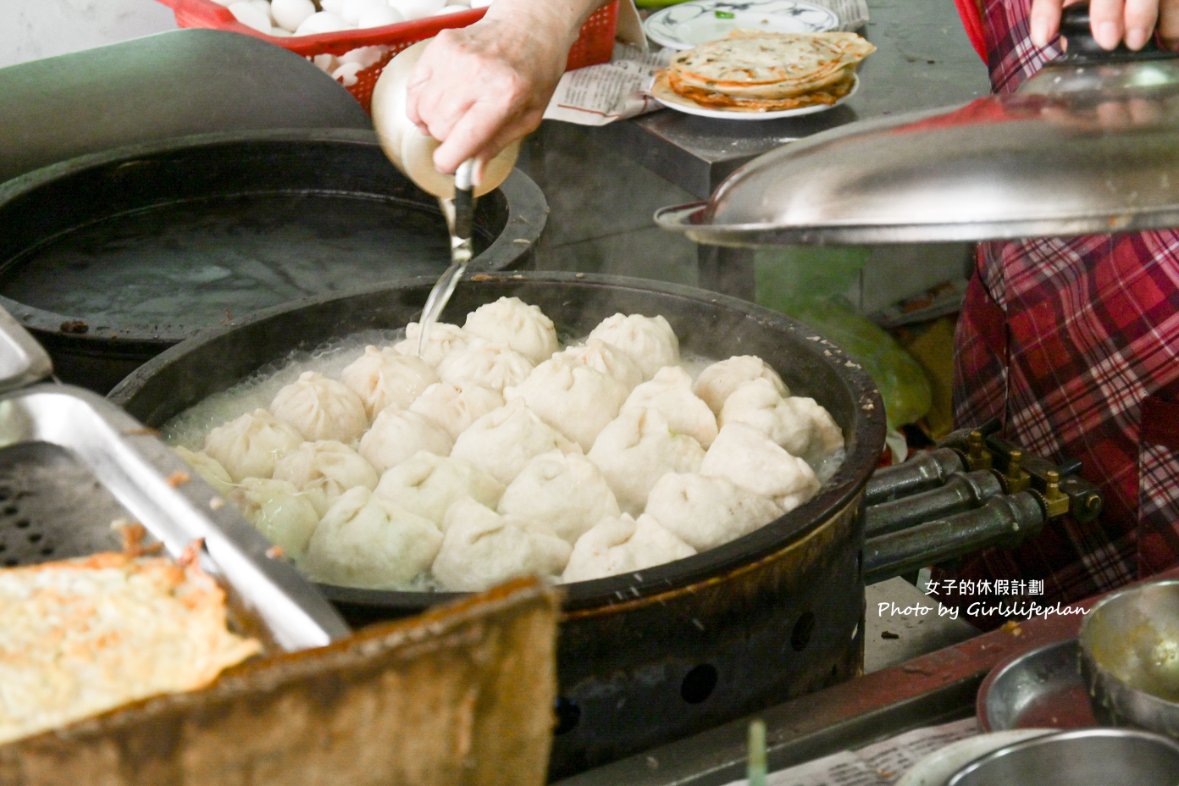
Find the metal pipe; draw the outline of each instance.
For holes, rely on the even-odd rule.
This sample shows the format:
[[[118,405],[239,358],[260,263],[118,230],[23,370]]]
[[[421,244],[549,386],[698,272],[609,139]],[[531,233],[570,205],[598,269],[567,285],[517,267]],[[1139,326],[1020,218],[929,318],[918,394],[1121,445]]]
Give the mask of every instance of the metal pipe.
[[[950,515],[979,507],[987,500],[1004,492],[1003,484],[992,471],[981,470],[954,474],[940,487],[908,496],[890,500],[867,507],[865,511],[865,534],[869,537],[888,534],[933,519]]]
[[[951,474],[964,471],[966,467],[960,454],[951,448],[936,448],[903,463],[877,470],[869,480],[865,492],[864,502],[868,506],[941,486]]]
[[[983,548],[1013,545],[1040,530],[1047,517],[1038,495],[1028,490],[1012,495],[1001,495],[992,498],[979,508],[867,540],[864,549],[865,584],[870,584],[917,569],[961,556]]]

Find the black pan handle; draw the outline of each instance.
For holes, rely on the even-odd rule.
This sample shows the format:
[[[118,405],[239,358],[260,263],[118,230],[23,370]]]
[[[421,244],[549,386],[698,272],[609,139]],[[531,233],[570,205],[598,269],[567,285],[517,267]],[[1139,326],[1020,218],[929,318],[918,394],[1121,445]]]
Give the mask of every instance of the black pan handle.
[[[1113,50],[1105,50],[1094,39],[1091,27],[1091,18],[1088,1],[1063,7],[1060,29],[1061,36],[1067,40],[1067,51],[1062,59],[1071,63],[1105,63],[1144,60],[1142,61],[1174,57],[1173,53],[1160,50],[1151,39],[1141,50],[1133,51],[1120,44]]]

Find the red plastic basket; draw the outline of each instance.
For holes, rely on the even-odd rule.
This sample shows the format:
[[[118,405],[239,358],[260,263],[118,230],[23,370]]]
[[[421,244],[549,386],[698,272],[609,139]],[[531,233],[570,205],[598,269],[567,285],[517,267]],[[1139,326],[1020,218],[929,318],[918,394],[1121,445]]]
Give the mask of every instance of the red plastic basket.
[[[157,0],[172,9],[178,26],[184,28],[205,28],[232,31],[254,36],[309,58],[321,54],[340,55],[357,48],[371,46],[385,46],[389,49],[374,65],[359,71],[356,82],[347,88],[368,112],[373,89],[382,69],[396,53],[417,42],[435,36],[441,29],[464,27],[480,19],[487,10],[483,8],[378,27],[295,37],[279,37],[267,35],[240,23],[227,8],[209,0]],[[607,62],[611,57],[617,24],[618,4],[616,0],[594,12],[582,27],[579,37],[571,49],[567,63],[567,70]]]

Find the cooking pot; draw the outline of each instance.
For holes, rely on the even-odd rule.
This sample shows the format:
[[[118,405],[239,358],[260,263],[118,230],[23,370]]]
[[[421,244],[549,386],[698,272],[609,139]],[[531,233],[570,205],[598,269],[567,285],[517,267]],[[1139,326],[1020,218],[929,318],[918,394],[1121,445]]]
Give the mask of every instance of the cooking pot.
[[[59,379],[103,393],[151,356],[203,329],[269,306],[410,276],[442,273],[449,259],[445,220],[436,199],[417,188],[386,159],[371,129],[278,129],[262,131],[227,131],[149,141],[74,158],[28,172],[0,186],[0,302],[51,354]],[[478,200],[473,229],[474,271],[513,268],[528,264],[547,217],[548,207],[537,185],[515,170],[499,189]]]
[[[664,316],[676,331],[685,352],[719,358],[737,354],[757,354],[776,368],[793,391],[822,401],[843,430],[848,451],[842,466],[811,501],[744,537],[691,558],[633,573],[565,585],[558,649],[560,696],[551,772],[556,778],[665,742],[853,676],[862,667],[864,595],[861,496],[884,444],[884,411],[877,390],[859,365],[809,327],[744,301],[689,288],[623,278],[566,273],[477,274],[459,285],[442,319],[457,322],[478,305],[511,295],[544,309],[565,336],[584,335],[602,319],[618,311]],[[148,426],[156,426],[292,350],[310,349],[331,339],[374,328],[397,329],[418,318],[434,278],[416,278],[357,293],[310,299],[211,329],[160,354],[121,382],[109,396]],[[352,624],[416,612],[450,597],[448,593],[391,592],[321,586]]]
[[[1080,668],[1086,682],[1093,712],[1104,725],[1132,725],[1179,739],[1179,580],[1153,580],[1126,588],[1106,596],[1094,605],[1084,618],[1078,638]]]

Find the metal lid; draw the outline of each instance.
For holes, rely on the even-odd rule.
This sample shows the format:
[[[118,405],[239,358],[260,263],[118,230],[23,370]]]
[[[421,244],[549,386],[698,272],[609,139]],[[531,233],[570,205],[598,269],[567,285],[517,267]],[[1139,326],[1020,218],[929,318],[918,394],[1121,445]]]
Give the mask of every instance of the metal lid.
[[[979,99],[959,107],[901,115],[846,125],[773,150],[735,171],[707,201],[662,209],[655,216],[657,223],[705,244],[740,245],[962,241],[1039,236],[1058,236],[1179,226],[1179,58],[1164,53],[1104,53],[1087,37],[1088,17],[1082,18],[1086,35],[1070,34],[1070,54],[1048,65],[1016,93]]]

